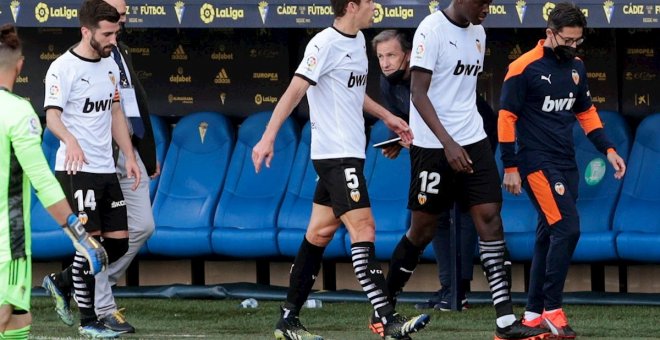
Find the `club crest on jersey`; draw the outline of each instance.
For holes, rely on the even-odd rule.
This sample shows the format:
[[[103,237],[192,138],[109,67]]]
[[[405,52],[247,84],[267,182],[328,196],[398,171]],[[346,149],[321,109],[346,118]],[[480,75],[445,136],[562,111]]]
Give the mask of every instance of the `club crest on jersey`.
[[[359,202],[361,195],[358,189],[352,189],[350,195],[352,200],[357,203],[358,202]]]
[[[481,53],[481,47],[482,49],[481,43],[479,39],[476,39],[476,47],[479,53]]]
[[[555,182],[554,188],[555,192],[561,196],[563,196],[565,192],[565,188],[563,184],[564,183],[558,182],[556,184]]]
[[[114,87],[115,85],[116,87],[116,79],[114,73],[111,71],[109,71],[108,74],[108,76]]]
[[[80,211],[78,214],[78,218],[80,222],[84,225],[88,222],[88,216],[84,211]]]
[[[572,78],[575,84],[578,85],[580,80],[580,77],[578,72],[574,69],[572,71]]]
[[[420,192],[417,196],[418,201],[420,205],[424,205],[427,201],[427,197],[425,193],[424,192]]]

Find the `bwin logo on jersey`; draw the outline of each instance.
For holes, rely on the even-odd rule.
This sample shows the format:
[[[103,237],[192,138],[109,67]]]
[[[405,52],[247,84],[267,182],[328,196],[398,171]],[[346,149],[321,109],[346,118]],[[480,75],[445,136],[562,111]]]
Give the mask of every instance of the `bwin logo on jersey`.
[[[577,98],[573,98],[573,94],[571,91],[569,94],[569,98],[565,98],[553,99],[549,96],[545,96],[542,108],[542,111],[547,112],[559,111],[570,110],[574,104]]]
[[[352,88],[355,86],[366,86],[367,80],[367,76],[366,74],[360,75],[354,75],[352,71],[351,73],[348,82],[348,88]]]
[[[109,110],[112,106],[113,100],[112,98],[104,100],[94,101],[92,101],[88,98],[86,98],[83,109],[83,113],[90,113],[94,111],[97,112],[101,112]]]
[[[481,72],[482,68],[482,66],[478,64],[477,65],[467,64],[462,64],[460,59],[458,61],[453,73],[455,75],[459,75],[464,74],[470,76],[476,76]]]

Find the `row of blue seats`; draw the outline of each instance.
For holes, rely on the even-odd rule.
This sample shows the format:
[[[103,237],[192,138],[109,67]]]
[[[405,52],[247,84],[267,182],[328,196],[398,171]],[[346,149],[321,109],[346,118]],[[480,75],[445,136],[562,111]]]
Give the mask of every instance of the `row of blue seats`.
[[[215,255],[244,258],[292,257],[296,255],[311,213],[311,205],[317,176],[309,158],[310,144],[309,122],[301,130],[293,120],[287,120],[279,132],[275,147],[275,156],[270,167],[255,175],[251,160],[251,149],[259,139],[270,117],[270,112],[252,114],[239,126],[237,136],[231,123],[221,114],[206,112],[192,114],[181,119],[170,134],[167,126],[157,117],[153,118],[158,154],[162,167],[160,179],[152,183],[153,209],[157,230],[143,250],[143,254],[177,257],[205,257]],[[628,163],[628,172],[623,182],[614,180],[608,163],[593,147],[577,124],[574,131],[578,164],[582,175],[589,164],[588,180],[581,180],[578,204],[583,232],[574,257],[575,261],[589,262],[621,259],[660,263],[660,250],[653,246],[660,241],[660,178],[656,175],[660,165],[660,113],[646,118],[639,127],[634,142],[626,122],[615,112],[600,112],[606,131]],[[376,256],[383,261],[389,259],[393,249],[409,224],[410,214],[406,207],[410,168],[407,149],[395,161],[384,158],[377,149],[367,147],[367,157],[364,170],[376,223]],[[509,249],[514,260],[527,261],[531,259],[537,215],[526,195],[514,196],[505,192],[502,215]],[[73,250],[37,201],[32,204],[34,259],[51,259],[69,256]],[[350,238],[342,226],[326,251],[326,258],[347,258],[350,253]],[[371,128],[369,145],[387,139],[389,131],[380,121]],[[52,164],[58,141],[46,132],[44,136],[44,151]],[[429,246],[423,256],[428,259],[434,259]]]

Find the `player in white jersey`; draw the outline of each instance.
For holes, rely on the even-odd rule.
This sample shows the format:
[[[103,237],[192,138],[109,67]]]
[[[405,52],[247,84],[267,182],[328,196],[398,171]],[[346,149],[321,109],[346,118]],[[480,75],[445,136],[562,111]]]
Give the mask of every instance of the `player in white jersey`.
[[[130,177],[135,177],[135,188],[140,182],[140,172],[129,136],[126,119],[120,105],[118,88],[119,72],[117,64],[109,57],[119,31],[119,14],[115,8],[102,0],[85,0],[79,10],[82,38],[80,42],[52,63],[46,75],[46,87],[45,106],[48,128],[61,140],[56,159],[56,175],[73,207],[77,209],[87,231],[100,239],[108,254],[110,264],[120,258],[128,249],[127,213],[122,191],[116,173],[112,148],[113,138],[127,159],[126,166]],[[83,336],[108,338],[115,337],[120,333],[110,330],[98,321],[94,308],[94,277],[88,274],[83,259],[77,251],[73,265],[59,273],[48,274],[44,279],[44,286],[54,299],[59,317],[69,326],[74,324],[68,301],[72,290],[80,311],[80,332]]]
[[[412,211],[412,224],[395,249],[389,270],[388,283],[392,300],[401,291],[417,265],[420,254],[435,236],[438,216],[457,202],[461,208],[468,206],[480,238],[479,244],[480,256],[490,287],[497,316],[496,339],[541,339],[549,333],[525,326],[514,316],[504,263],[505,245],[500,210],[502,200],[498,172],[476,103],[476,78],[483,68],[486,37],[482,23],[488,13],[491,0],[453,0],[447,8],[427,16],[417,28],[413,41],[411,60],[411,92],[410,125],[415,137],[410,151],[412,172],[408,206]]]
[[[310,223],[290,273],[290,283],[286,301],[282,307],[281,317],[276,326],[275,335],[276,339],[323,339],[306,330],[300,321],[298,315],[311,290],[320,269],[323,252],[342,222],[348,229],[352,244],[351,248],[354,270],[376,313],[384,322],[380,334],[385,339],[408,339],[408,334],[421,329],[430,318],[423,314],[409,320],[397,313],[387,299],[387,290],[381,268],[374,256],[374,223],[363,173],[366,141],[364,127],[363,110],[381,119],[406,142],[410,142],[412,136],[406,123],[376,103],[365,94],[368,66],[365,40],[361,30],[372,25],[375,4],[372,0],[330,0],[336,17],[333,25],[319,33],[308,43],[304,56],[289,86],[276,107],[262,138],[253,149],[252,157],[256,172],[260,171],[263,161],[268,167],[274,154],[274,141],[278,130],[294,108],[307,92],[312,130],[311,156],[319,178],[315,194]]]

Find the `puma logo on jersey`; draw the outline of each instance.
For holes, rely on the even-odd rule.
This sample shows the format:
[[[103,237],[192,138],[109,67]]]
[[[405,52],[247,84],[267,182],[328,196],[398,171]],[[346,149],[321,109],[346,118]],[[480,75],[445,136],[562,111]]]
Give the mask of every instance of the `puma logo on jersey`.
[[[577,98],[573,98],[573,92],[569,93],[569,98],[565,98],[553,99],[549,96],[545,96],[542,108],[542,111],[547,112],[559,111],[570,110],[574,104]]]
[[[94,111],[97,112],[101,112],[109,110],[112,106],[113,100],[112,98],[104,100],[94,101],[95,102],[92,101],[88,98],[86,98],[83,108],[83,113],[90,113]]]
[[[462,64],[460,59],[458,61],[453,73],[455,75],[460,75],[462,74],[470,76],[476,76],[481,72],[482,68],[482,66],[478,64],[477,65],[467,64]]]
[[[345,57],[352,60],[352,56],[351,58],[350,54],[346,54]]]
[[[452,45],[456,48],[457,48],[457,42],[455,41],[456,42],[449,41],[449,44]]]
[[[550,73],[547,77],[543,75],[540,76],[542,80],[546,80],[549,84],[551,84],[551,80],[550,79],[551,75]]]
[[[89,80],[82,78],[80,80],[87,83],[89,85],[90,84]]]
[[[354,75],[352,71],[351,73],[348,82],[348,88],[352,88],[355,86],[366,86],[367,80],[367,76],[366,74],[360,75]]]

